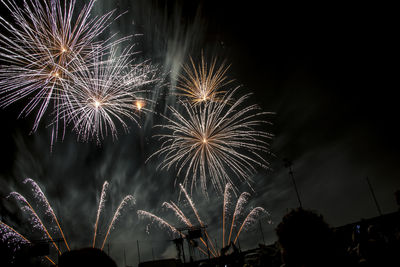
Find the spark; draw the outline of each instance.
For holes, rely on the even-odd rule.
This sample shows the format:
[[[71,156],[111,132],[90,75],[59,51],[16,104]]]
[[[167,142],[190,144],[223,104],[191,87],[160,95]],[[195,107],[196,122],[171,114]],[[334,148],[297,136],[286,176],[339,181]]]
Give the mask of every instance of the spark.
[[[252,209],[246,217],[242,224],[241,225],[238,232],[237,233],[235,239],[233,243],[235,244],[242,230],[246,227],[248,228],[249,227],[255,223],[260,216],[262,214],[266,213],[265,209],[264,209],[260,207],[255,207],[257,208]]]
[[[34,196],[38,199],[43,202],[47,213],[51,214],[52,217],[56,223],[59,230],[66,246],[68,250],[70,250],[69,246],[67,242],[64,234],[57,218],[57,217],[54,212],[46,197],[41,189],[35,181],[29,178],[28,178],[23,181],[24,184],[28,183],[31,184],[32,188],[33,193],[34,191]]]
[[[168,230],[173,234],[178,235],[185,238],[185,235],[179,231],[173,226],[169,223],[155,214],[139,209],[137,213],[140,219],[147,218],[158,223],[159,226]],[[171,202],[165,202],[161,205],[168,209],[172,210],[179,220],[189,227],[194,227],[190,220],[178,206],[174,202],[170,201]],[[189,197],[189,199],[191,203],[191,207],[195,213],[199,216],[197,210],[194,206],[194,204]],[[202,237],[200,240],[207,250],[208,246],[206,242]],[[215,251],[208,249],[215,257],[217,255]],[[203,249],[199,248],[206,256],[207,254]],[[200,217],[198,217],[203,227],[204,225],[202,221],[201,221]],[[208,234],[207,237],[208,239]]]
[[[201,227],[205,227],[205,224],[200,217],[199,213],[193,201],[187,192],[182,184],[179,184],[181,191],[184,195],[196,217],[198,222],[199,223]],[[211,248],[214,250],[213,254],[217,252],[212,241],[209,243],[211,244]],[[204,232],[208,240],[212,240],[209,237],[208,233],[205,229]],[[204,244],[204,241],[203,242]]]
[[[109,225],[106,236],[105,237],[101,247],[101,250],[103,250],[105,244],[112,228],[113,228],[114,224],[121,214],[121,212],[124,207],[131,202],[131,203],[135,203],[135,200],[133,196],[129,195],[127,195],[121,202],[116,211]]]
[[[143,100],[137,100],[135,103],[136,108],[140,111],[145,105],[146,102]]]
[[[7,242],[8,245],[13,244],[14,246],[19,244],[30,243],[30,241],[25,237],[19,233],[10,226],[1,221],[0,222],[0,229],[1,239],[3,242]]]
[[[227,79],[226,73],[230,66],[225,65],[225,62],[218,66],[216,56],[211,60],[211,64],[207,63],[202,53],[201,58],[201,63],[198,67],[190,56],[190,64],[183,65],[183,73],[178,76],[177,88],[179,92],[178,95],[186,97],[193,104],[197,104],[212,101],[218,101],[225,92],[220,89],[233,81]]]
[[[242,211],[248,200],[250,196],[250,194],[246,192],[243,192],[239,197],[236,204],[232,219],[231,224],[228,241],[227,244],[230,244],[231,239],[234,226],[235,226],[236,220],[242,212]]]
[[[233,214],[230,211],[230,207],[233,206],[233,196],[234,190],[231,184],[226,184],[224,192],[224,198],[222,208],[223,211],[222,216],[222,241],[223,247],[232,243],[235,245],[239,237],[242,232],[252,227],[259,218],[265,215],[269,216],[270,215],[266,210],[261,207],[252,208],[249,213],[245,214],[245,207],[249,201],[250,194],[246,192],[241,193],[241,194],[237,200]],[[182,185],[180,185],[181,192],[183,193],[196,218],[197,222],[204,230],[205,238],[201,237],[200,239],[201,243],[204,247],[198,247],[200,251],[207,255],[207,249],[214,257],[218,257],[220,253],[217,249],[213,241],[208,232],[205,228],[206,225],[202,219],[192,200]],[[168,222],[154,214],[146,211],[140,210],[138,213],[139,217],[145,218],[149,218],[158,223],[160,227],[168,229],[171,233],[183,235],[177,229],[177,228]],[[170,201],[171,202],[164,202],[162,206],[172,211],[179,221],[183,223],[188,227],[195,227],[188,216],[174,202]],[[230,233],[228,242],[226,243],[225,231],[226,221],[231,221]],[[239,229],[234,237],[234,241],[231,243],[231,234],[233,229],[239,227]],[[245,216],[245,218],[240,224],[239,220]],[[230,218],[232,214],[232,220]]]
[[[61,247],[58,247],[48,229],[28,200],[24,196],[17,192],[11,192],[8,196],[14,198],[23,205],[22,210],[30,214],[30,221],[32,224],[34,229],[39,229],[51,242],[60,256],[62,254]],[[67,250],[70,250],[63,231],[55,214],[51,206],[43,192],[34,180],[29,178],[24,180],[23,184],[29,184],[32,188],[33,195],[38,202],[37,204],[43,204],[46,214],[51,216],[53,222],[56,222],[58,229],[64,240]],[[120,218],[123,209],[130,203],[135,203],[134,197],[130,195],[126,195],[123,199],[116,210],[108,227],[107,232],[101,247],[102,250],[113,228],[114,229],[116,221]],[[22,239],[29,242],[29,240],[1,221],[0,228],[0,240],[11,238],[9,242],[17,244],[18,240]],[[103,185],[99,203],[97,213],[94,231],[93,243],[93,247],[95,247],[96,236],[100,215],[105,206],[106,194],[109,184],[106,180]],[[50,258],[49,261],[53,262]]]
[[[96,0],[92,0],[78,11],[76,7],[76,0],[55,0],[51,1],[27,0],[22,3],[14,0],[0,0],[13,19],[12,23],[0,16],[0,26],[5,30],[0,35],[0,58],[3,63],[0,70],[0,107],[6,107],[15,102],[25,99],[29,99],[19,116],[26,116],[35,111],[37,112],[32,131],[36,131],[42,118],[49,106],[53,105],[53,114],[58,122],[58,113],[57,108],[60,104],[67,100],[64,96],[66,83],[70,82],[64,75],[65,71],[74,72],[74,64],[78,61],[85,62],[92,57],[94,49],[106,50],[110,45],[122,42],[125,38],[112,41],[113,36],[106,40],[100,42],[98,38],[118,16],[114,16],[115,11],[111,11],[101,16],[90,16]],[[55,126],[57,132],[59,127],[57,122]]]
[[[96,109],[97,109],[103,104],[98,100],[94,100],[94,103],[93,103]]]
[[[2,241],[7,243],[10,247],[12,243],[12,246],[17,246],[16,250],[20,248],[18,244],[31,244],[31,242],[24,236],[18,232],[10,226],[1,221],[0,222],[0,236]],[[47,256],[44,257],[48,260],[48,261],[54,265],[56,263]]]
[[[51,242],[61,256],[61,251],[54,241],[53,238],[44,224],[36,212],[31,205],[26,199],[26,198],[19,193],[17,192],[11,192],[9,196],[13,197],[25,205],[26,205],[26,208],[24,208],[25,211],[29,211],[32,215],[31,220],[34,226],[34,228],[38,228],[42,230],[45,234],[51,241]]]
[[[67,84],[68,89],[66,95],[69,101],[65,101],[58,106],[60,117],[73,124],[73,128],[77,134],[79,140],[88,141],[93,139],[100,143],[101,140],[110,133],[114,139],[117,138],[117,122],[121,125],[125,132],[130,131],[126,119],[134,122],[139,126],[139,114],[135,113],[132,103],[137,103],[138,109],[145,111],[149,111],[143,107],[145,102],[143,99],[138,100],[146,91],[143,86],[154,81],[155,77],[150,73],[143,73],[146,71],[154,71],[153,69],[144,67],[144,64],[133,65],[132,51],[132,47],[127,48],[122,51],[120,55],[117,55],[117,47],[112,47],[109,54],[105,54],[100,51],[93,57],[93,61],[89,64],[83,64],[75,69],[79,69],[73,73],[66,73],[66,76],[72,81],[71,85]],[[141,73],[138,69],[142,69]]]
[[[175,234],[179,234],[179,231],[174,227],[163,219],[149,212],[142,210],[138,210],[137,213],[140,219],[141,218],[149,218],[154,221],[158,223],[160,227],[168,229],[170,231]]]
[[[229,211],[229,205],[231,202],[232,193],[231,195],[232,188],[231,184],[228,183],[225,187],[224,194],[223,209],[223,213],[222,217],[223,221],[222,226],[223,233],[222,242],[224,248],[225,246],[225,230],[226,216],[228,215]]]
[[[228,183],[234,184],[230,177],[234,176],[250,185],[252,174],[256,172],[256,167],[268,168],[269,164],[265,158],[272,135],[259,129],[263,125],[270,124],[262,118],[269,113],[261,111],[257,105],[246,105],[246,101],[250,97],[250,93],[235,99],[236,88],[228,93],[218,102],[211,102],[204,105],[191,105],[182,101],[183,112],[173,107],[168,107],[172,115],[164,117],[167,123],[160,125],[155,125],[165,131],[157,135],[162,143],[161,148],[152,154],[147,160],[155,156],[162,157],[162,161],[157,167],[167,170],[174,166],[177,170],[177,176],[183,174],[183,185],[187,188],[189,184],[191,192],[199,180],[203,194],[208,197],[207,188],[208,179],[210,180],[216,192],[222,194],[224,186]]]
[[[108,188],[109,184],[107,181],[105,181],[102,188],[100,199],[97,212],[96,220],[94,230],[93,247],[94,249],[95,245],[96,237],[98,225],[99,220],[101,211],[103,210],[105,204],[106,192]]]

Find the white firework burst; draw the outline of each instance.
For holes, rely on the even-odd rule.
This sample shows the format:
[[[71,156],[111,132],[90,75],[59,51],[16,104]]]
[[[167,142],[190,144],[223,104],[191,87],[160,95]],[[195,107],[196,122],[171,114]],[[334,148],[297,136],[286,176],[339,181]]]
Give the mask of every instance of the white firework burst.
[[[104,53],[100,51],[94,56],[92,62],[73,67],[76,71],[72,73],[66,72],[66,75],[71,82],[66,85],[66,91],[64,97],[68,100],[61,101],[57,108],[61,118],[65,119],[68,123],[72,123],[75,131],[77,132],[79,140],[86,141],[94,139],[98,142],[110,133],[116,139],[118,131],[117,123],[119,123],[126,132],[129,130],[126,120],[133,121],[139,126],[138,120],[143,112],[148,112],[149,110],[146,106],[151,102],[144,97],[149,92],[145,88],[147,84],[151,83],[156,80],[155,75],[155,69],[151,67],[147,62],[139,64],[133,64],[133,57],[132,47],[126,48],[119,55],[116,48],[112,47],[108,53]]]
[[[235,100],[234,95],[238,89],[233,89],[217,102],[210,102],[199,105],[192,105],[187,102],[181,102],[183,112],[173,107],[169,107],[171,114],[165,117],[166,123],[162,125],[156,125],[166,132],[157,135],[162,142],[161,148],[151,155],[149,159],[157,155],[163,158],[159,165],[160,169],[169,169],[175,165],[177,172],[177,176],[184,174],[183,184],[186,188],[190,186],[191,193],[199,180],[203,194],[207,195],[207,182],[210,181],[217,193],[222,194],[226,183],[233,183],[230,177],[234,176],[250,185],[251,176],[256,171],[257,167],[268,168],[269,164],[266,157],[269,152],[269,141],[272,135],[259,128],[269,123],[263,119],[266,115],[271,113],[261,111],[257,105],[247,105],[246,102],[251,94],[244,95]]]
[[[64,100],[65,71],[73,72],[73,62],[79,60],[84,62],[92,57],[94,46],[98,49],[107,49],[108,45],[122,42],[124,38],[112,42],[111,38],[100,42],[99,37],[115,18],[114,10],[101,16],[90,16],[96,0],[90,0],[88,4],[79,7],[79,12],[76,0],[27,0],[23,1],[7,0],[0,0],[12,19],[12,22],[0,16],[0,26],[2,30],[0,37],[0,106],[4,107],[26,98],[27,103],[21,112],[21,116],[26,116],[34,111],[37,112],[34,124],[33,131],[37,130],[40,121],[49,106],[57,107],[60,101]],[[57,109],[54,114],[58,115]]]

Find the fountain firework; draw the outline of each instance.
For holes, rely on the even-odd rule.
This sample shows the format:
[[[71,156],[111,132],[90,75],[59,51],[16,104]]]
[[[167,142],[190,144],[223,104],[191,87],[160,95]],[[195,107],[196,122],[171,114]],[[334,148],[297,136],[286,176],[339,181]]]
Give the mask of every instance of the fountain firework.
[[[10,226],[0,221],[0,237],[2,241],[7,243],[9,247],[13,247],[15,253],[22,246],[27,244],[31,244],[31,242],[25,237],[19,233]],[[45,257],[51,264],[56,265],[54,261],[49,258],[50,257],[46,256]]]
[[[62,248],[57,245],[54,239],[54,233],[51,232],[50,228],[46,227],[45,222],[41,219],[36,211],[30,203],[24,196],[17,192],[10,192],[9,197],[15,198],[22,206],[23,211],[29,214],[30,221],[33,226],[33,229],[38,229],[43,238],[48,238],[53,246],[57,251],[58,254],[62,254]],[[41,207],[44,208],[46,215],[50,216],[52,222],[56,223],[58,231],[61,235],[68,252],[70,249],[60,223],[57,217],[42,190],[34,180],[29,178],[24,180],[23,184],[29,184],[32,188],[35,200],[37,200],[36,204],[41,204]],[[0,221],[0,237],[2,240],[7,242],[8,246],[16,250],[20,247],[21,244],[30,243],[30,242],[26,237],[19,233],[10,226]],[[115,224],[121,215],[122,210],[129,204],[135,204],[134,196],[128,195],[123,199],[115,212],[113,217],[107,229],[107,233],[102,243],[101,249],[103,249],[108,237],[115,226]],[[96,239],[98,228],[99,219],[104,208],[106,200],[106,193],[109,185],[106,180],[103,185],[97,212],[96,220],[94,228],[93,247],[95,247]],[[54,261],[47,257],[46,258],[54,264]]]
[[[222,242],[223,246],[236,243],[241,233],[251,228],[261,217],[265,215],[269,216],[269,213],[261,207],[252,208],[246,215],[245,207],[248,203],[250,194],[244,191],[238,198],[231,218],[229,210],[231,206],[234,193],[234,190],[231,184],[227,184],[224,191],[224,195],[222,219]],[[205,230],[206,225],[201,218],[197,209],[194,204],[193,200],[189,196],[184,187],[180,183],[180,188],[192,211],[195,214],[196,220],[200,227],[204,230],[205,238],[201,237],[200,240],[203,247],[198,247],[199,250],[206,255],[209,251],[215,258],[221,255],[217,248],[216,244],[214,243],[207,230]],[[168,229],[170,233],[184,237],[186,237],[175,226],[158,216],[147,211],[138,210],[138,214],[141,219],[147,218],[156,223],[162,228]],[[196,228],[187,215],[172,201],[168,202],[164,202],[162,206],[172,211],[179,221],[189,228]],[[230,230],[228,242],[226,244],[225,230],[228,220],[230,223]],[[237,228],[236,235],[232,236],[233,230]]]

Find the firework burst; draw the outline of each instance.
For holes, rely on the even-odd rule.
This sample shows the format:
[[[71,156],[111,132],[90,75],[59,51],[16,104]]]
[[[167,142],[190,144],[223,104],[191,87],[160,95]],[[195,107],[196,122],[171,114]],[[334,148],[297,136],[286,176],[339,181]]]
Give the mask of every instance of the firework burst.
[[[132,120],[139,126],[138,120],[143,112],[150,111],[146,106],[151,101],[144,98],[147,92],[145,86],[155,81],[155,69],[144,63],[134,65],[132,47],[126,48],[118,56],[118,50],[113,46],[109,53],[105,54],[100,51],[92,58],[92,62],[79,65],[73,69],[77,70],[72,73],[67,72],[66,76],[72,81],[66,85],[67,91],[63,97],[68,99],[65,101],[61,101],[57,109],[60,114],[60,117],[73,124],[74,129],[78,135],[78,139],[85,141],[94,139],[98,142],[110,133],[114,139],[117,137],[117,126],[116,122],[119,122],[124,130],[128,132],[128,126],[124,119]]]
[[[225,92],[220,89],[233,81],[228,79],[226,75],[225,75],[230,66],[223,63],[218,66],[217,63],[217,58],[213,58],[210,65],[205,60],[202,53],[201,60],[201,64],[197,67],[191,57],[190,60],[190,64],[183,65],[183,73],[178,76],[177,88],[179,92],[178,95],[186,97],[193,104],[197,104],[212,101],[218,101]]]
[[[66,79],[64,74],[66,70],[73,72],[73,63],[77,61],[85,61],[93,56],[93,47],[103,50],[108,48],[109,43],[120,43],[122,39],[111,42],[111,38],[105,41],[98,41],[98,38],[114,19],[113,11],[99,17],[94,17],[90,14],[96,0],[91,0],[88,4],[80,8],[80,13],[76,12],[76,0],[68,0],[64,1],[58,0],[47,1],[35,0],[27,0],[22,3],[12,0],[0,0],[15,21],[11,23],[4,18],[0,16],[0,25],[6,34],[0,34],[0,58],[3,63],[0,69],[0,106],[5,107],[24,98],[30,99],[20,114],[25,116],[37,109],[33,130],[37,129],[40,121],[52,101],[56,108],[65,98],[63,97]],[[55,114],[59,114],[56,109]]]
[[[269,214],[266,210],[261,207],[252,208],[246,215],[245,208],[251,195],[244,191],[237,199],[236,206],[233,201],[234,190],[231,184],[227,184],[224,191],[224,195],[222,219],[222,242],[223,246],[236,243],[241,233],[251,228],[261,217]],[[206,255],[209,253],[215,257],[217,257],[221,255],[216,245],[206,229],[206,225],[200,217],[199,213],[192,200],[186,191],[184,187],[180,184],[181,191],[184,195],[186,200],[189,204],[191,210],[194,214],[196,223],[202,228],[204,229],[204,237],[200,238],[202,246],[197,248]],[[185,237],[177,228],[165,220],[152,213],[138,209],[139,218],[146,218],[158,224],[162,228],[167,229],[170,233],[184,237]],[[196,228],[196,226],[177,204],[172,201],[168,202],[164,202],[162,205],[165,209],[171,210],[181,224],[183,223],[186,227],[192,228]],[[229,238],[226,240],[225,230],[226,226],[230,221],[229,232]],[[232,235],[234,229],[236,230],[234,235]],[[234,207],[233,211],[230,209]]]
[[[268,112],[262,112],[257,105],[245,105],[250,93],[234,100],[235,89],[228,93],[219,102],[210,102],[204,105],[197,105],[193,106],[185,102],[182,102],[183,111],[170,107],[171,116],[164,116],[167,124],[155,126],[168,131],[157,135],[162,143],[161,148],[151,155],[148,160],[156,155],[164,157],[158,167],[162,169],[169,169],[175,165],[177,170],[177,176],[184,174],[183,184],[187,189],[189,185],[191,192],[199,179],[203,194],[207,196],[207,182],[210,180],[216,192],[222,194],[226,183],[233,183],[229,176],[233,175],[246,182],[250,185],[251,175],[256,171],[256,167],[268,168],[268,163],[265,157],[268,152],[268,145],[271,134],[258,130],[259,126],[270,123],[262,119]]]

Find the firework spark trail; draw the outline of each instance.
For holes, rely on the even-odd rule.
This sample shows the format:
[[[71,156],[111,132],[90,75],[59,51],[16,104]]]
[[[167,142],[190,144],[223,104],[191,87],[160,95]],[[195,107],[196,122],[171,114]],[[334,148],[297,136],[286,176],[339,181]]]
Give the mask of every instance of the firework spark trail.
[[[18,203],[22,204],[21,210],[30,214],[30,221],[32,224],[34,229],[39,229],[42,233],[44,237],[48,237],[51,242],[61,256],[61,250],[56,244],[53,238],[48,230],[32,206],[26,199],[26,198],[17,192],[11,192],[8,197],[12,197],[16,199]],[[65,237],[55,214],[43,192],[34,180],[28,178],[23,181],[24,184],[28,183],[32,186],[32,190],[34,194],[35,199],[44,204],[46,216],[51,216],[51,219],[57,221],[58,228],[62,234],[65,242]],[[109,235],[111,231],[114,227],[115,222],[118,220],[124,207],[131,202],[135,203],[134,197],[128,194],[121,202],[116,210],[108,228],[107,233],[104,239],[103,244],[101,249],[103,249]],[[99,219],[101,212],[104,207],[106,193],[109,183],[106,181],[103,185],[102,191],[100,199],[96,220],[94,236],[93,243],[93,248],[96,240],[96,236],[98,225]],[[6,225],[3,222],[4,226],[0,225],[0,235],[4,230]],[[67,247],[69,251],[69,248],[66,242]],[[50,258],[49,261],[53,262]],[[9,227],[11,230],[15,231]]]
[[[173,211],[178,218],[187,226],[190,227],[194,227],[190,220],[183,212],[175,203],[171,201],[172,202],[165,202],[161,205]],[[215,257],[217,256],[214,251],[209,250],[208,246],[205,240],[201,237],[200,240],[207,250],[208,249]],[[199,249],[206,255],[207,255],[200,247]]]
[[[223,211],[223,227],[222,225],[223,235],[222,239],[223,243],[223,247],[225,247],[225,225],[226,221],[225,219],[229,212],[229,207],[228,207],[231,202],[231,192],[233,189],[230,183],[228,183],[225,188],[224,194]]]
[[[178,218],[184,223],[188,226],[191,227],[193,226],[191,222],[190,221],[174,202],[171,201],[169,204],[169,202],[165,202],[161,205],[173,211]]]
[[[29,183],[33,187],[32,190],[34,193],[35,198],[39,199],[42,203],[43,202],[46,209],[46,213],[50,214],[56,223],[59,230],[61,234],[65,244],[69,252],[70,249],[65,237],[56,215],[55,214],[52,208],[43,192],[35,181],[29,178],[28,178],[23,181],[24,184]]]
[[[269,140],[273,135],[256,129],[262,125],[270,123],[261,119],[269,112],[262,112],[257,105],[245,106],[246,100],[250,97],[250,93],[242,96],[237,100],[234,99],[236,88],[225,95],[221,101],[192,106],[182,101],[183,113],[170,106],[171,116],[163,116],[168,123],[155,126],[165,129],[171,133],[162,133],[157,135],[162,143],[161,148],[152,154],[147,160],[155,156],[164,156],[158,167],[162,169],[169,169],[175,165],[177,169],[177,176],[184,172],[183,186],[187,187],[191,180],[191,193],[199,178],[202,191],[207,198],[207,182],[209,178],[217,193],[223,193],[226,183],[234,185],[230,178],[230,173],[245,182],[251,187],[251,175],[256,172],[256,167],[268,168],[269,164],[263,156],[268,153]]]
[[[214,257],[220,256],[220,252],[215,247],[208,233],[205,229],[205,225],[200,216],[192,200],[182,185],[179,186],[194,213],[197,220],[202,227],[204,227],[205,239],[201,238],[200,239],[206,250],[205,250],[200,247],[196,247],[207,256],[207,252],[211,253]],[[230,231],[229,240],[226,245],[231,245],[231,239],[232,229],[237,225],[236,221],[243,217],[245,207],[248,203],[250,194],[244,191],[237,199],[234,211],[233,211]],[[261,215],[265,214],[270,215],[266,210],[260,207],[255,207],[246,216],[242,223],[234,239],[233,244],[235,244],[242,231],[252,226]],[[226,222],[232,213],[228,209],[233,206],[232,204],[234,189],[230,183],[225,186],[225,191],[223,205],[223,219],[222,226],[224,231]],[[138,213],[139,217],[149,218],[158,223],[161,227],[166,228],[173,233],[182,235],[175,227],[163,219],[147,211],[139,210]],[[162,206],[170,210],[172,210],[176,217],[188,227],[194,227],[189,218],[184,213],[173,201],[169,202],[164,202]],[[225,243],[224,241],[225,237],[223,234],[223,248],[225,248]],[[210,248],[206,241],[210,242],[211,246]]]
[[[100,218],[100,214],[102,210],[103,209],[105,204],[106,192],[109,185],[110,184],[106,181],[105,181],[102,188],[99,204],[97,212],[96,220],[94,230],[93,244],[93,248],[95,247],[95,243],[97,231],[99,219]]]
[[[39,217],[36,212],[31,205],[26,199],[26,198],[19,193],[17,192],[11,192],[9,196],[11,196],[23,203],[27,206],[27,207],[28,208],[23,210],[27,210],[32,214],[33,218],[31,218],[34,226],[34,228],[38,228],[44,232],[51,241],[53,245],[57,250],[60,255],[61,255],[61,251],[60,250],[54,241],[52,237],[43,223]]]
[[[195,215],[199,223],[202,227],[204,226],[204,222],[201,219],[199,215],[198,211],[195,206],[194,203],[183,186],[182,184],[179,184],[181,191],[182,192],[183,192],[187,200]]]
[[[169,230],[174,234],[184,237],[186,236],[183,234],[165,220],[149,212],[141,210],[140,209],[137,213],[139,217],[148,218],[149,218],[153,221],[155,221],[160,225],[158,226],[166,228]],[[167,207],[165,208],[171,209],[180,220],[185,223],[185,225],[189,227],[193,227],[193,226],[190,221],[178,207],[173,202],[169,203],[168,202],[164,202],[162,206]],[[205,247],[207,249],[216,257],[217,256],[213,251],[209,250],[207,244],[203,238],[200,238],[200,239],[202,243]],[[202,249],[198,247],[199,250],[206,255],[208,254]]]
[[[78,135],[78,139],[85,141],[95,138],[98,143],[110,132],[113,138],[117,138],[117,127],[115,121],[119,122],[125,132],[128,132],[128,126],[124,119],[124,117],[136,123],[140,127],[139,120],[141,113],[150,111],[145,107],[150,101],[144,98],[143,95],[148,92],[142,87],[155,81],[155,69],[147,66],[148,63],[144,63],[133,65],[133,46],[126,48],[117,56],[118,50],[114,45],[110,50],[109,54],[105,54],[100,51],[94,56],[90,64],[85,63],[74,68],[78,70],[73,73],[66,72],[66,76],[73,82],[66,85],[68,89],[65,96],[69,101],[61,101],[57,109],[60,113],[60,117],[74,125],[74,129]]]
[[[1,221],[0,222],[0,231],[2,242],[7,241],[8,244],[11,243],[15,245],[15,244],[22,243],[30,243],[30,241],[25,237],[19,233],[10,226]]]
[[[129,195],[127,195],[121,202],[116,211],[108,228],[107,233],[102,244],[101,249],[102,251],[103,249],[105,244],[112,228],[113,228],[115,222],[119,217],[121,214],[121,210],[130,202],[136,203],[135,202],[135,200],[133,196]]]
[[[192,200],[185,189],[182,184],[179,184],[181,191],[182,192],[183,192],[193,211],[201,227],[204,227],[204,222],[201,219],[197,209],[196,208],[193,201]],[[204,232],[208,241],[210,242],[211,246],[211,247],[214,251],[213,254],[218,254],[218,252],[215,248],[214,243],[213,245],[212,239],[209,238],[208,232],[204,228]],[[208,247],[208,245],[207,244],[207,249],[210,251]]]
[[[244,227],[249,227],[254,224],[257,220],[255,220],[261,216],[261,214],[268,214],[265,209],[264,209],[260,207],[257,207],[253,209],[252,208],[251,212],[247,215],[240,228],[237,234],[233,243],[235,244],[241,232]]]
[[[237,217],[241,214],[244,208],[244,207],[247,203],[249,198],[250,198],[250,194],[246,192],[243,192],[239,197],[236,204],[234,212],[232,218],[229,236],[227,245],[228,244],[230,244],[233,228],[234,228],[236,221],[235,221]]]
[[[7,243],[11,243],[10,242],[14,245],[21,243],[24,244],[30,244],[31,242],[25,237],[10,226],[1,221],[0,222],[0,234],[3,241],[7,241]],[[49,258],[50,257],[46,256],[45,257],[51,264],[56,265],[54,261]]]
[[[72,73],[71,67],[73,62],[80,60],[85,61],[92,56],[93,46],[104,51],[112,44],[120,43],[127,38],[122,38],[118,40],[111,41],[115,36],[103,41],[96,40],[118,16],[114,16],[115,11],[111,11],[101,16],[90,16],[96,0],[92,0],[80,10],[78,14],[75,12],[76,0],[64,1],[64,6],[61,0],[53,0],[50,5],[46,1],[32,0],[26,0],[22,5],[13,0],[0,0],[14,19],[14,25],[0,15],[0,25],[8,34],[0,34],[0,59],[7,64],[1,66],[0,75],[0,94],[4,96],[0,100],[0,106],[5,107],[24,98],[30,97],[30,99],[19,115],[28,115],[37,108],[33,131],[37,130],[39,123],[50,103],[54,100],[54,105],[56,109],[60,101],[65,101],[64,92],[63,71],[68,70]],[[58,123],[54,130],[58,133]],[[59,115],[57,109],[54,114]]]
[[[201,58],[201,64],[198,68],[191,57],[190,60],[191,65],[185,64],[183,67],[184,74],[179,75],[178,79],[177,88],[181,93],[177,94],[188,98],[192,104],[199,104],[208,101],[218,101],[220,98],[225,92],[219,89],[232,82],[232,80],[227,80],[226,73],[230,66],[226,66],[223,62],[217,69],[217,58],[213,58],[210,65],[207,64],[202,53]]]
[[[163,227],[167,229],[173,233],[174,234],[179,235],[181,234],[177,229],[167,222],[161,218],[149,212],[142,210],[138,210],[137,213],[140,219],[141,218],[148,218],[158,223],[160,227]]]

